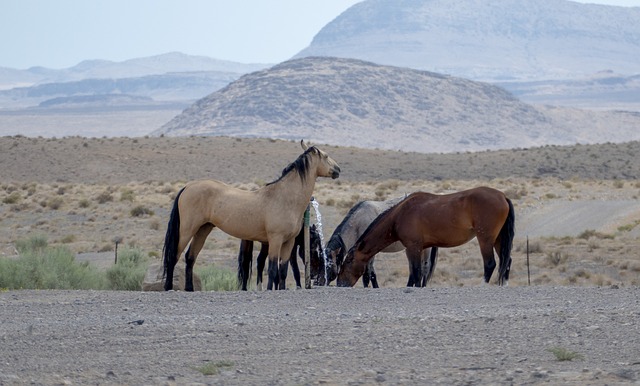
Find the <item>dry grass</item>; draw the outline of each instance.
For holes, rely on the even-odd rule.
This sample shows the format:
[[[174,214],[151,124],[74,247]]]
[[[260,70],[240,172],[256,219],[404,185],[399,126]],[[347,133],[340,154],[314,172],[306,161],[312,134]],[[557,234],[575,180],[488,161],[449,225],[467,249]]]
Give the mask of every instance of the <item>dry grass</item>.
[[[170,208],[177,192],[184,183],[151,182],[116,185],[84,184],[41,184],[8,183],[0,187],[0,200],[4,202],[0,215],[3,225],[0,231],[0,251],[5,255],[12,255],[15,241],[30,234],[46,234],[52,244],[63,244],[78,253],[114,251],[114,239],[121,237],[123,244],[140,248],[156,259],[160,256]],[[575,237],[552,237],[529,239],[530,280],[533,285],[640,285],[639,240],[629,235],[637,223],[637,219],[609,234],[588,230]],[[534,205],[543,205],[559,198],[576,197],[587,199],[613,192],[616,198],[634,195],[638,189],[631,184],[615,190],[606,189],[612,183],[605,181],[573,181],[570,187],[564,182],[555,179],[533,180],[512,179],[487,181],[372,181],[337,184],[333,181],[319,180],[314,194],[320,204],[326,241],[351,206],[359,200],[386,199],[419,190],[443,193],[466,189],[478,185],[486,185],[528,192],[514,201],[516,213]],[[477,241],[473,241],[461,247],[441,250],[432,286],[464,286],[481,284],[483,268]],[[197,264],[214,263],[231,269],[235,269],[238,240],[215,230],[210,236]],[[375,262],[381,286],[404,287],[408,276],[408,267],[404,253],[379,255]],[[526,242],[522,235],[517,235],[514,243],[512,271],[510,285],[527,285]],[[115,199],[105,201],[107,194]],[[238,186],[253,188],[252,184]]]
[[[217,178],[243,189],[254,189],[277,177],[285,165],[299,154],[299,145],[280,141],[258,140],[223,140],[228,152],[213,157],[208,140],[201,143],[196,139],[162,140],[156,148],[152,139],[89,139],[77,138],[57,140],[17,138],[0,138],[0,145],[15,143],[18,148],[28,145],[47,152],[49,159],[33,159],[31,166],[36,170],[32,175],[23,171],[23,165],[7,163],[7,175],[24,177],[0,182],[0,256],[15,255],[15,241],[33,234],[46,234],[51,244],[63,244],[78,253],[113,252],[115,238],[121,238],[123,244],[140,248],[153,258],[160,257],[170,209],[177,192],[191,176],[187,171],[205,169],[196,178]],[[339,180],[319,179],[314,192],[322,213],[325,241],[351,207],[360,200],[382,200],[421,190],[438,193],[448,193],[482,185],[491,186],[506,192],[513,200],[517,217],[522,218],[553,203],[583,200],[639,200],[640,182],[576,177],[563,179],[542,176],[534,177],[506,174],[500,177],[463,177],[438,179],[419,175],[431,165],[409,168],[391,178],[383,159],[391,154],[394,163],[413,165],[425,160],[451,172],[462,165],[452,156],[422,155],[340,148],[331,148],[330,154],[342,165],[343,174]],[[530,281],[535,285],[640,285],[639,230],[640,213],[630,213],[612,228],[587,230],[574,237],[536,237],[529,240]],[[482,262],[476,240],[458,248],[442,249],[432,286],[482,285]],[[238,240],[215,230],[209,237],[196,265],[213,263],[235,270]],[[381,286],[405,286],[408,275],[408,264],[403,253],[379,255],[376,259],[376,268]],[[526,235],[516,229],[510,285],[528,285]],[[62,161],[63,155],[90,148],[98,162],[85,162],[84,166],[70,167]],[[503,152],[459,155],[478,161],[481,157],[497,160]],[[229,164],[224,160],[238,152],[232,145],[247,146],[242,157]],[[196,162],[201,157],[209,157],[222,168],[215,169]],[[270,171],[257,178],[253,165],[269,166]],[[170,162],[162,157],[174,151],[191,155],[180,160],[169,154]],[[39,173],[39,163],[48,165],[51,159],[57,160],[46,173]],[[270,151],[271,145],[280,148],[286,145],[288,154]],[[567,153],[574,154],[587,147],[567,148]],[[566,158],[557,148],[551,147],[545,151],[558,152],[560,160]],[[623,147],[624,153],[633,158],[636,154]],[[159,180],[150,177],[159,175],[167,176]],[[526,157],[518,152],[513,157]],[[225,171],[219,178],[217,170]],[[108,160],[119,160],[116,165]]]

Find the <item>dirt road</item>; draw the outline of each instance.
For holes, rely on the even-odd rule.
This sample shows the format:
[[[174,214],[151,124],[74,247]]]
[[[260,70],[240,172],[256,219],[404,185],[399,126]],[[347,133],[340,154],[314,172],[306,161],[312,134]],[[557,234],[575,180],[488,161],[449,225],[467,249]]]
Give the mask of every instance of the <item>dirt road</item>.
[[[636,384],[640,383],[640,288],[546,287],[500,287],[483,285],[474,287],[422,289],[389,288],[380,290],[328,288],[271,292],[186,293],[182,292],[157,293],[94,291],[9,291],[0,293],[0,384],[222,384],[226,385],[359,384],[577,384]],[[560,362],[550,350],[557,346],[583,357]]]

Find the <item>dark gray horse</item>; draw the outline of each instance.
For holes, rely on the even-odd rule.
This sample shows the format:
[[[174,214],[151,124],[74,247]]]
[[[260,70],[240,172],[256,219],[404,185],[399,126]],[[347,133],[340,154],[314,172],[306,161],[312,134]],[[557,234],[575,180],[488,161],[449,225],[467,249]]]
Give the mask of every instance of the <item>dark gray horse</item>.
[[[325,254],[337,269],[329,271],[329,282],[334,280],[346,254],[373,221],[378,215],[402,201],[406,197],[399,197],[384,201],[362,201],[353,206],[345,217],[335,230],[325,247]],[[407,286],[425,286],[431,278],[437,261],[437,248],[427,248],[422,253],[423,271],[427,274],[423,276],[421,282],[414,282],[411,274]],[[373,288],[379,288],[372,258],[365,269],[362,279],[364,287],[368,287],[370,281]],[[405,250],[405,246],[399,241],[390,245],[380,252],[387,253],[399,252]]]
[[[315,285],[325,285],[324,278],[324,259],[322,256],[322,248],[319,233],[314,223],[309,229],[310,239],[310,254],[311,276],[315,281]],[[252,255],[254,242],[249,240],[241,240],[240,248],[238,258],[238,283],[241,289],[246,291],[250,274],[253,257]],[[289,260],[297,287],[301,288],[300,272],[296,257],[297,253],[304,263],[305,250],[304,241],[304,228],[302,228],[296,238],[294,246]],[[257,260],[257,289],[262,291],[262,276],[268,252],[269,244],[263,241]],[[288,263],[280,274],[280,280],[286,280]]]

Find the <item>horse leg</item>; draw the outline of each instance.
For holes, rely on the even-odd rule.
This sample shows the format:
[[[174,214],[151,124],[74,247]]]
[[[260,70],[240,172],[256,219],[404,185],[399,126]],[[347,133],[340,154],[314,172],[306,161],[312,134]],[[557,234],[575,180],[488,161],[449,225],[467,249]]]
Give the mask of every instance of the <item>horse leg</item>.
[[[304,263],[304,249],[303,245],[298,248],[297,249],[297,245],[294,245],[289,261],[289,263],[293,272],[294,280],[295,278],[297,288],[301,290],[301,280],[300,271],[297,260],[297,256],[296,250],[299,249],[301,257]]]
[[[278,289],[282,290],[286,289],[286,278],[288,273],[289,263],[290,258],[285,258],[280,261],[278,266],[279,270],[279,280]],[[281,256],[289,257],[293,255],[295,261],[295,256],[293,252],[293,248],[295,243],[295,239],[291,239],[286,242],[282,244],[281,251]],[[299,278],[299,271],[298,276]]]
[[[365,270],[362,276],[362,281],[364,288],[368,288],[370,281],[370,273],[369,266],[368,264],[365,268]]]
[[[286,280],[288,272],[289,266],[290,265],[288,261],[282,262],[282,261],[278,264],[279,274],[279,283],[276,283],[276,287],[279,289],[286,289]]]
[[[172,263],[168,263],[165,256],[165,274],[164,281],[165,279],[164,288],[165,291],[173,290],[173,279],[175,268],[180,256],[187,246],[194,235],[194,230],[186,229],[181,226],[180,228],[177,245],[175,250],[176,254],[174,259]]]
[[[266,260],[268,255],[269,244],[265,242],[261,242],[261,248],[259,254],[257,258],[257,278],[256,287],[259,291],[263,290],[262,282],[262,278]]]
[[[268,277],[267,290],[273,290],[275,284],[276,290],[279,285],[280,280],[280,272],[279,265],[280,255],[282,244],[282,239],[279,238],[269,239],[268,261],[269,259],[268,268]]]
[[[239,253],[238,258],[238,281],[243,291],[247,291],[247,286],[250,275],[251,266],[252,260],[252,254],[254,241],[250,240],[241,240]]]
[[[377,280],[377,276],[375,272],[374,265],[374,258],[372,258],[367,265],[371,282],[372,286],[372,288],[379,288],[379,286]]]
[[[479,244],[483,260],[484,266],[484,282],[489,283],[493,272],[496,266],[495,256],[492,243],[485,240],[478,239]]]
[[[422,248],[416,245],[407,247],[405,252],[409,262],[410,274],[407,286],[410,287],[414,286],[417,287],[421,285],[422,275]]]
[[[209,234],[214,227],[213,224],[207,223],[200,227],[194,236],[190,246],[185,256],[185,262],[186,266],[185,273],[185,291],[191,292],[194,290],[193,283],[193,267],[199,253],[203,247],[206,239]]]

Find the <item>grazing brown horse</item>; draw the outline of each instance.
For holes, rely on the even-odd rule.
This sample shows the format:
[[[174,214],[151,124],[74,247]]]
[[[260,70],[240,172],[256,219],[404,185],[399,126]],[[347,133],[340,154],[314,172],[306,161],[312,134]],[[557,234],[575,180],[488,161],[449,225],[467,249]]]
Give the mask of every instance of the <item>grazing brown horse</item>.
[[[335,280],[337,273],[337,269],[343,262],[346,254],[368,227],[380,214],[402,201],[405,197],[399,197],[383,201],[360,201],[350,209],[348,213],[334,231],[325,248],[325,254],[333,263],[332,270],[328,271],[329,281]],[[437,247],[423,249],[423,266],[425,270],[422,280],[414,283],[415,274],[410,276],[407,286],[426,286],[436,265],[437,257]],[[362,277],[362,282],[365,288],[371,282],[373,288],[379,288],[374,267],[375,256],[369,260]],[[389,245],[379,252],[383,253],[393,253],[406,250],[402,242],[398,241]],[[410,270],[414,269],[410,263]]]
[[[515,228],[515,216],[512,203],[502,192],[488,187],[479,187],[473,189],[446,195],[438,195],[422,192],[414,193],[376,218],[349,251],[338,273],[337,286],[353,286],[362,275],[369,260],[377,253],[394,242],[399,241],[405,246],[407,255],[413,268],[410,274],[421,273],[421,258],[423,249],[430,247],[454,247],[464,244],[476,237],[478,241],[484,263],[484,280],[488,283],[496,266],[494,248],[500,260],[498,284],[507,285],[511,261],[510,255]],[[421,277],[415,277],[416,283]]]
[[[280,289],[285,289],[285,280],[279,280],[280,271],[279,266],[288,263],[295,239],[301,228],[305,211],[311,198],[317,177],[325,177],[338,178],[340,171],[338,164],[324,152],[316,147],[309,147],[301,141],[304,152],[292,163],[285,168],[280,178],[255,191],[248,191],[236,188],[215,180],[199,180],[188,183],[177,195],[171,213],[163,249],[164,261],[165,290],[172,290],[174,268],[182,252],[191,243],[185,255],[186,268],[185,291],[193,291],[192,271],[197,257],[203,246],[208,235],[215,227],[232,236],[245,240],[268,242],[269,246],[268,289],[273,289],[273,283],[277,280]]]

